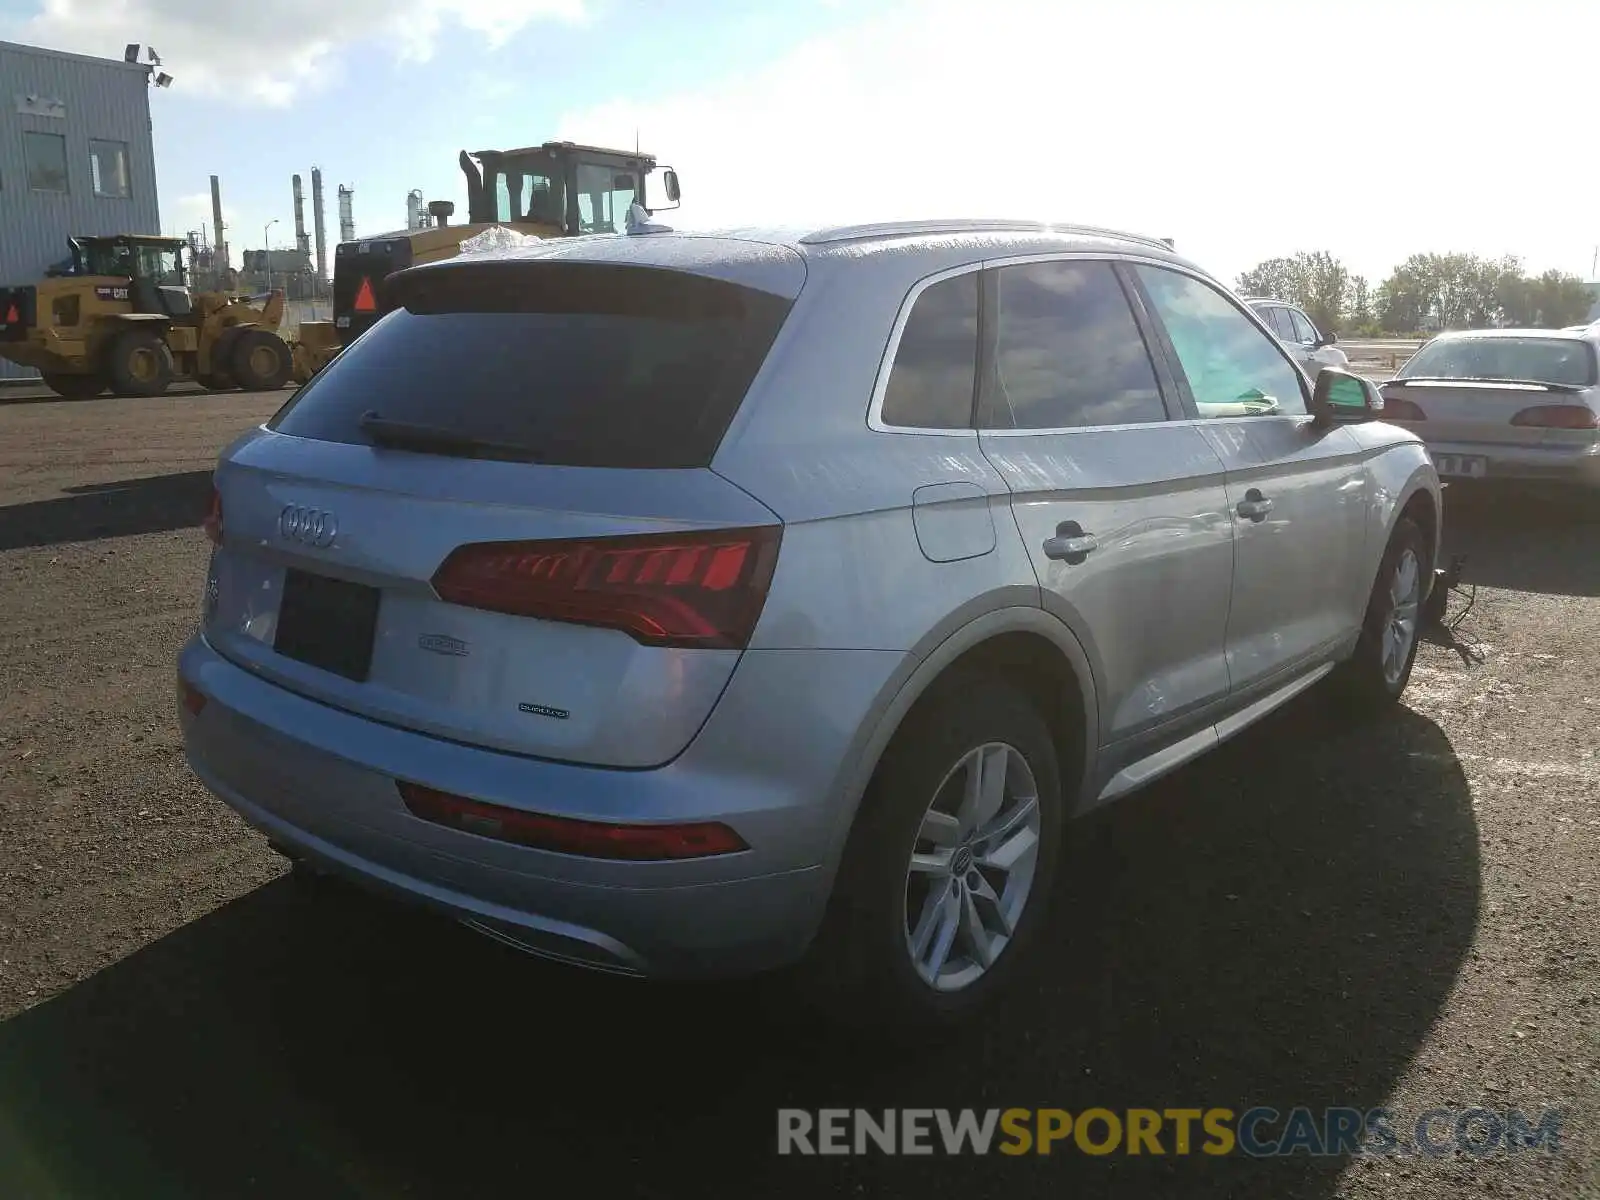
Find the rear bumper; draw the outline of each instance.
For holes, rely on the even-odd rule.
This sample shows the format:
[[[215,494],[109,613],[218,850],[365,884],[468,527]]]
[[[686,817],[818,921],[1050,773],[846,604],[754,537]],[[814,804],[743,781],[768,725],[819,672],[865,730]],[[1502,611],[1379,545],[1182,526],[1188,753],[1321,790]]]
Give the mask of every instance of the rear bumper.
[[[1510,447],[1496,444],[1427,441],[1426,445],[1435,462],[1442,456],[1471,456],[1488,460],[1483,482],[1508,481],[1545,482],[1600,487],[1600,445],[1581,447],[1559,444]],[[1450,480],[1464,477],[1446,475],[1441,471],[1441,479]]]
[[[831,854],[850,817],[842,790],[857,738],[901,656],[872,652],[750,652],[708,725],[685,753],[666,767],[644,771],[585,768],[473,748],[377,723],[300,697],[233,665],[196,636],[180,654],[179,676],[207,699],[198,715],[180,711],[188,760],[199,780],[269,838],[321,867],[390,895],[432,907],[535,954],[601,969],[646,976],[738,975],[783,965],[802,956],[819,923],[831,883]],[[751,848],[743,853],[675,862],[620,862],[582,858],[517,846],[427,822],[410,814],[394,785],[397,777],[493,803],[554,815],[622,822],[720,820],[736,829]]]

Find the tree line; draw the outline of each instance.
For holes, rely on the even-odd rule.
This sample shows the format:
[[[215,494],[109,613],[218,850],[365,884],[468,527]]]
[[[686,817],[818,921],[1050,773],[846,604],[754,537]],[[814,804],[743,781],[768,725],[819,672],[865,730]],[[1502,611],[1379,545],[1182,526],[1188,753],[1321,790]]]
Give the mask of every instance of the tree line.
[[[1333,255],[1319,250],[1270,259],[1239,276],[1238,289],[1242,295],[1270,297],[1296,304],[1323,330],[1358,336],[1409,335],[1430,330],[1499,327],[1556,328],[1585,322],[1594,301],[1580,277],[1554,269],[1530,277],[1517,257],[1490,259],[1462,253],[1413,255],[1395,268],[1391,275],[1373,288],[1364,276],[1354,275]]]

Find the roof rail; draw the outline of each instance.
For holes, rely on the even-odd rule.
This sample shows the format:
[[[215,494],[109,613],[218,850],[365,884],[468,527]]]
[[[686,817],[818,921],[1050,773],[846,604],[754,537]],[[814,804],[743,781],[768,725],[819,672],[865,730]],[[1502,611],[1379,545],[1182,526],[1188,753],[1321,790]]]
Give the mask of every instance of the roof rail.
[[[907,235],[994,231],[1043,232],[1049,228],[1045,223],[1035,220],[1014,220],[981,218],[959,219],[903,220],[826,228],[807,234],[799,239],[802,245],[819,245],[847,241]]]
[[[1070,223],[1055,223],[1031,219],[957,218],[934,220],[906,220],[824,228],[804,235],[798,240],[801,245],[825,245],[849,241],[904,236],[983,232],[1047,233],[1052,232],[1096,235],[1137,242],[1171,252],[1171,247],[1161,238],[1106,228]]]

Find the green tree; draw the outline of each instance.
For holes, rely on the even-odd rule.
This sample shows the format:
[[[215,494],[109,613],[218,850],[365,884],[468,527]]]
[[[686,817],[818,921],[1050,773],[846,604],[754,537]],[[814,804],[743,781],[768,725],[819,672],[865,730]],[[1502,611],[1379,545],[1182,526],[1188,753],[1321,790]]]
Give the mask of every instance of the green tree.
[[[1339,260],[1325,250],[1269,259],[1238,277],[1238,288],[1241,294],[1276,298],[1302,307],[1322,331],[1336,331],[1343,325],[1349,273]]]
[[[1351,325],[1357,328],[1370,327],[1374,322],[1373,298],[1368,281],[1363,275],[1351,276],[1346,299],[1346,309]]]
[[[1413,255],[1397,267],[1379,288],[1377,307],[1378,321],[1384,332],[1395,334],[1411,333],[1425,329],[1435,316],[1437,301],[1436,268],[1433,255]]]
[[[1579,277],[1557,270],[1548,270],[1535,279],[1526,281],[1531,298],[1532,318],[1526,323],[1532,326],[1546,328],[1556,328],[1585,322],[1593,303],[1588,289]]]

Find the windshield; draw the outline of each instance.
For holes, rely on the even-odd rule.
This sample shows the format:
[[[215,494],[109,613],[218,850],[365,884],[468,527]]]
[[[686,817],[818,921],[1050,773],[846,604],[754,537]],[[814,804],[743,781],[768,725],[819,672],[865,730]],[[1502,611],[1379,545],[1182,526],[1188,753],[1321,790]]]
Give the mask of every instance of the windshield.
[[[632,173],[588,163],[579,163],[576,169],[576,188],[578,195],[579,233],[615,233],[625,229],[626,214],[636,194],[636,181]]]
[[[509,161],[493,173],[493,189],[496,219],[505,222],[528,221],[564,226],[564,195],[559,174],[543,159]]]
[[[576,466],[687,468],[707,466],[789,309],[789,301],[738,285],[666,270],[551,262],[521,265],[513,272],[454,268],[413,285],[415,291],[332,361],[268,425],[284,435],[366,445],[373,439],[361,420],[372,409],[384,423],[427,427],[446,437],[525,448],[531,461]]]
[[[1572,386],[1589,386],[1596,381],[1595,353],[1589,344],[1577,339],[1485,337],[1439,339],[1423,347],[1396,376],[1401,379],[1422,378],[1461,380],[1513,380]]]

